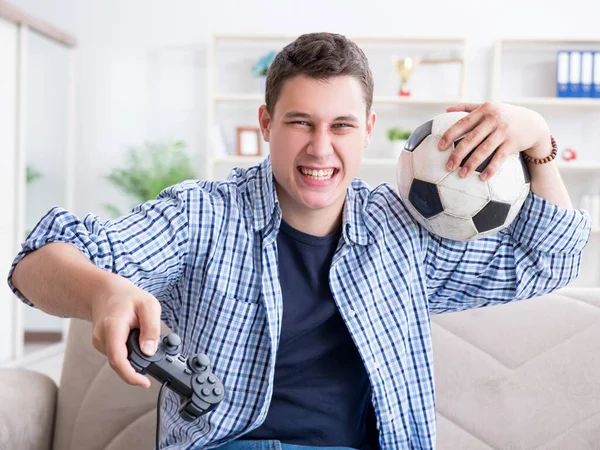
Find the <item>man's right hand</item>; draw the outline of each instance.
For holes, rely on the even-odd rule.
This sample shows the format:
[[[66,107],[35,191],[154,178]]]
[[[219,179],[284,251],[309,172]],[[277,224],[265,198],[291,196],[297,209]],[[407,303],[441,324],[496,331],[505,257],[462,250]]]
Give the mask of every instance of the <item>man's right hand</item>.
[[[139,344],[142,351],[149,356],[153,355],[156,351],[161,329],[161,305],[155,297],[122,278],[119,283],[119,289],[113,290],[110,295],[96,298],[92,304],[92,341],[94,348],[106,355],[111,368],[125,381],[129,384],[149,388],[151,384],[149,378],[136,372],[127,358],[128,354],[126,345],[131,329],[140,328],[140,339]]]

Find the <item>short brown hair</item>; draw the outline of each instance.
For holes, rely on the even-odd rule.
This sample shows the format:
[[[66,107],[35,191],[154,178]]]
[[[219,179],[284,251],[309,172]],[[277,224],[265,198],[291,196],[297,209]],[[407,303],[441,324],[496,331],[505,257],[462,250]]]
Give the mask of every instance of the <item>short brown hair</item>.
[[[276,56],[268,71],[266,83],[266,106],[268,112],[271,116],[285,81],[298,75],[303,75],[317,79],[325,80],[332,77],[346,75],[353,76],[362,84],[363,88],[367,114],[371,111],[374,85],[373,78],[366,55],[356,44],[342,35],[330,33],[310,33],[301,35],[294,41],[283,48]]]

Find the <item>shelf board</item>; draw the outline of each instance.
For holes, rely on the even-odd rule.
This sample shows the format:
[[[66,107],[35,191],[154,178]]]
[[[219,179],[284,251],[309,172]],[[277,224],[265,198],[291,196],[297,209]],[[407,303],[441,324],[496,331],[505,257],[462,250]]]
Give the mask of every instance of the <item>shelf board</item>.
[[[215,165],[220,164],[234,164],[251,165],[256,164],[264,160],[266,156],[228,156],[226,157],[222,157],[216,158],[212,161]]]
[[[573,162],[558,162],[557,164],[561,172],[596,172],[596,171],[600,172],[600,162],[571,161]]]
[[[600,172],[600,162],[591,162],[575,161],[568,163],[558,163],[559,170],[562,172],[592,172],[596,171]],[[262,161],[267,156],[237,156],[234,155],[230,156],[217,158],[213,160],[214,164],[254,164]],[[361,165],[369,167],[390,167],[395,169],[398,159],[393,157],[364,157]]]
[[[391,96],[374,96],[373,100],[374,104],[404,104],[421,105],[444,106],[444,107],[453,105],[462,101],[458,98],[438,99],[415,98],[411,97]]]
[[[566,38],[562,39],[554,38],[503,38],[496,41],[505,44],[515,45],[526,44],[553,45],[574,44],[600,44],[600,40],[596,38]]]
[[[503,100],[503,102],[515,105],[526,106],[558,106],[581,107],[600,107],[600,98],[568,98],[546,97],[533,97],[529,98],[511,99]]]
[[[349,36],[347,38],[358,43],[396,43],[419,44],[462,44],[466,41],[464,37],[444,36],[412,36],[376,35],[370,36],[366,35],[360,36]],[[261,34],[221,33],[213,35],[214,41],[235,41],[239,40],[246,41],[287,41],[291,42],[298,38],[304,32],[299,32],[295,34],[271,34],[265,33]]]
[[[214,99],[219,102],[232,102],[230,103],[239,102],[265,102],[265,94],[256,94],[250,93],[252,94],[221,94],[215,95]]]
[[[373,100],[374,104],[403,104],[422,105],[441,106],[446,107],[460,102],[460,98],[438,99],[422,99],[409,97],[391,96],[374,96]],[[264,94],[258,94],[254,93],[246,94],[239,94],[233,93],[231,94],[218,94],[214,96],[215,101],[220,102],[227,102],[231,103],[240,102],[250,102],[255,103],[264,102],[265,98]]]

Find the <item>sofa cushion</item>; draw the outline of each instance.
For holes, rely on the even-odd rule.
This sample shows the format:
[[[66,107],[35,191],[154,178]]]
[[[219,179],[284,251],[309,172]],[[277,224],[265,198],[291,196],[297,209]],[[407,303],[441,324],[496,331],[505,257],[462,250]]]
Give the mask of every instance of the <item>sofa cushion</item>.
[[[2,401],[0,405],[0,449],[51,450],[54,423],[57,389],[55,382],[47,376],[30,370],[17,368],[0,369],[0,389],[2,393]]]
[[[432,322],[438,419],[438,449],[532,448],[541,449],[600,448],[600,330],[600,290],[571,288],[538,298],[504,305],[435,316]]]

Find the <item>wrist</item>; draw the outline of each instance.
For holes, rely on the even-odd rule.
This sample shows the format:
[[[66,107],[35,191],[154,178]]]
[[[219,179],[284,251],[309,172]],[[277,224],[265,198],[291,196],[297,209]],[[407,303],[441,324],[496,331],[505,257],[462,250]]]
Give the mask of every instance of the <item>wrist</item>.
[[[555,159],[557,155],[557,145],[553,136],[549,134],[547,138],[545,138],[539,143],[533,147],[522,152],[523,157],[527,163],[539,165],[547,163]]]

